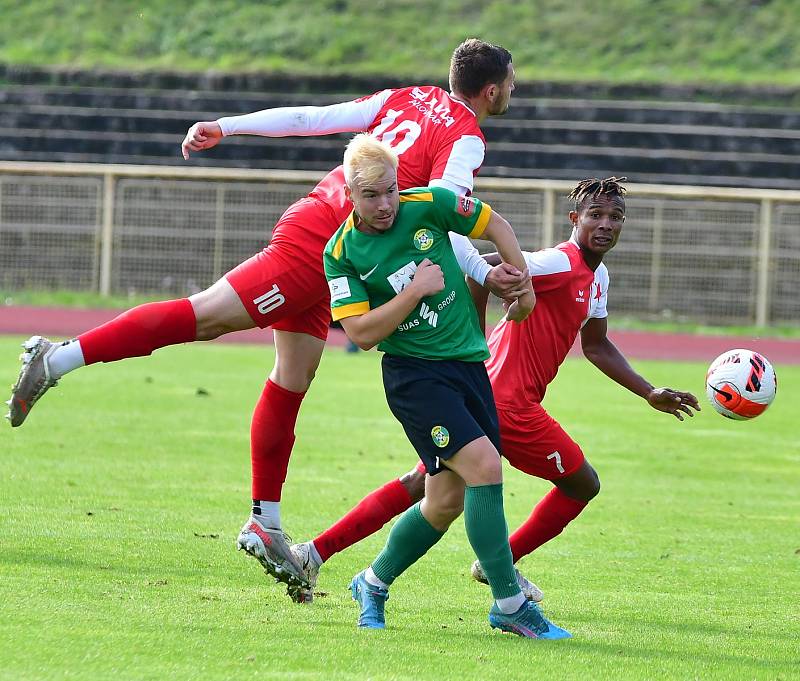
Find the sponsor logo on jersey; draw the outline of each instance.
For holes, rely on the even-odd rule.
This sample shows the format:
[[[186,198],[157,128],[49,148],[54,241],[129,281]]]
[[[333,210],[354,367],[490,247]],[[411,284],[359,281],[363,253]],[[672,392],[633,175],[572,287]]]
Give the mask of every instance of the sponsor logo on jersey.
[[[420,311],[419,315],[423,320],[428,322],[433,328],[436,328],[438,323],[438,313],[433,310],[429,307],[427,303],[423,302],[420,307]]]
[[[474,214],[476,207],[475,199],[467,195],[462,195],[456,197],[456,205],[455,212],[464,217],[470,217]]]
[[[412,261],[387,277],[387,280],[392,287],[396,294],[401,293],[411,282],[416,271],[417,267],[416,263]]]
[[[456,296],[456,290],[452,290],[437,306],[437,311],[441,311],[447,306],[454,300]]]
[[[281,293],[277,284],[273,284],[272,288],[268,292],[254,299],[253,302],[257,307],[259,313],[266,315],[273,310],[285,303],[285,296]]]
[[[446,447],[448,444],[450,439],[448,430],[443,426],[437,425],[432,428],[431,433],[432,440],[437,447],[442,448]]]
[[[422,113],[436,125],[443,125],[447,127],[451,126],[456,120],[451,114],[449,107],[445,104],[440,102],[433,96],[433,92],[426,92],[418,87],[412,89],[410,105]]]
[[[413,241],[416,248],[421,251],[426,251],[430,249],[434,242],[434,238],[430,230],[424,228],[419,230],[414,234]]]
[[[331,304],[351,296],[351,291],[347,277],[337,277],[339,278],[332,279],[328,282],[331,300]]]
[[[576,298],[575,297],[576,302],[584,303],[585,299],[584,295],[585,291],[583,290],[578,290]]]

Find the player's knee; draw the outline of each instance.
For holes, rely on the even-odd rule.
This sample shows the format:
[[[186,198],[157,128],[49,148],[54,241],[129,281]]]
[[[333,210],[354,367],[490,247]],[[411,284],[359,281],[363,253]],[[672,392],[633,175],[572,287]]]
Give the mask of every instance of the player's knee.
[[[560,491],[570,498],[587,503],[599,494],[600,488],[600,484],[599,477],[594,469],[585,459],[582,465],[576,472],[564,477],[552,481],[558,487]]]
[[[599,494],[601,485],[600,484],[599,478],[596,473],[592,471],[593,474],[591,479],[587,481],[584,492],[584,500],[588,502]]]
[[[201,341],[212,340],[238,329],[231,326],[213,319],[206,319],[202,320],[198,317],[196,328],[196,339]]]
[[[270,377],[272,381],[288,391],[300,393],[305,392],[308,390],[315,376],[317,366],[299,365],[295,363],[279,362],[275,367]]]
[[[460,516],[463,511],[464,503],[464,495],[463,490],[452,491],[440,496],[439,502],[442,514],[446,517],[450,519],[451,522]]]
[[[196,340],[211,340],[228,333],[254,327],[253,322],[237,295],[224,279],[219,281],[207,289],[189,297],[196,319]]]
[[[598,495],[600,490],[600,484],[599,477],[594,469],[587,462],[577,475],[569,477],[573,479],[565,479],[560,483],[556,483],[567,496],[583,502],[588,502]]]
[[[421,500],[424,496],[425,488],[425,474],[420,472],[415,467],[415,469],[407,473],[400,478],[400,481],[406,489],[414,503]]]
[[[459,495],[458,491],[437,494],[435,497],[425,497],[423,501],[424,507],[423,514],[433,527],[441,531],[446,530],[449,526],[463,511],[463,487]]]
[[[472,480],[467,484],[476,485],[484,485],[497,484],[502,482],[502,469],[501,460],[497,454],[488,454],[480,458],[473,467],[471,474]]]

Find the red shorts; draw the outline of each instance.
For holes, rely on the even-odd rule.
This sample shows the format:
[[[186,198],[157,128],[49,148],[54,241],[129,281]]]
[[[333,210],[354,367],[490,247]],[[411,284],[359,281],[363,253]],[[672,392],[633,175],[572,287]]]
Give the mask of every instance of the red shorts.
[[[240,298],[256,326],[263,328],[269,326],[279,330],[309,334],[323,340],[327,338],[331,318],[329,290],[324,272],[322,255],[327,242],[339,226],[334,211],[323,202],[310,198],[305,198],[290,206],[275,226],[270,245],[229,272],[225,276]]]
[[[502,455],[516,468],[525,473],[549,480],[559,479],[577,471],[586,459],[580,448],[562,428],[539,404],[522,415],[498,409],[498,413],[501,437]],[[415,469],[422,474],[426,473],[425,466],[421,461]]]
[[[512,466],[528,474],[549,480],[555,480],[569,475],[577,471],[585,460],[584,454],[579,446],[547,412],[539,404],[521,414],[498,409],[502,449],[502,454]]]

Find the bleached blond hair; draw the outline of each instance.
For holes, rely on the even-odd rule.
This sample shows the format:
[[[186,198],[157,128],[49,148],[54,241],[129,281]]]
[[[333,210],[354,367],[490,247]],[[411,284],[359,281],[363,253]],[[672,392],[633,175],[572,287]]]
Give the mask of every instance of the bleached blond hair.
[[[348,144],[344,154],[343,164],[345,179],[348,186],[352,187],[354,183],[360,185],[371,184],[379,180],[385,174],[387,165],[396,171],[398,164],[398,157],[389,145],[377,139],[366,133],[357,134]]]

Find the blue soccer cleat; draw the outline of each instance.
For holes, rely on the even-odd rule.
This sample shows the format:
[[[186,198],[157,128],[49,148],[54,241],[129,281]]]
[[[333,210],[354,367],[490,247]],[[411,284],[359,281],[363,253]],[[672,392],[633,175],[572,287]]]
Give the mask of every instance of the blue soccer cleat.
[[[489,614],[489,620],[491,627],[527,638],[545,639],[552,640],[571,638],[571,634],[565,630],[550,622],[545,618],[536,604],[531,601],[526,601],[517,612],[510,614],[505,614],[498,608],[496,602],[492,607]]]
[[[364,570],[351,580],[350,588],[353,600],[359,603],[361,610],[358,622],[358,626],[363,628],[384,629],[385,625],[384,606],[389,594],[387,589],[367,583]]]

